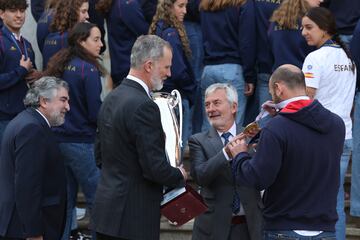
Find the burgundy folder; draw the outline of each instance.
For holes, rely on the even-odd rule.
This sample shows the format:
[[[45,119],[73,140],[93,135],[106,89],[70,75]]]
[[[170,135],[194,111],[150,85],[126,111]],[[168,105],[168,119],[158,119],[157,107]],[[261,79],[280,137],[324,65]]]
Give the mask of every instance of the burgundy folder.
[[[181,226],[190,220],[203,213],[208,209],[202,198],[200,194],[193,189],[190,185],[186,184],[186,187],[174,189],[164,195],[164,199],[161,203],[161,214],[167,218],[171,223],[177,226]]]

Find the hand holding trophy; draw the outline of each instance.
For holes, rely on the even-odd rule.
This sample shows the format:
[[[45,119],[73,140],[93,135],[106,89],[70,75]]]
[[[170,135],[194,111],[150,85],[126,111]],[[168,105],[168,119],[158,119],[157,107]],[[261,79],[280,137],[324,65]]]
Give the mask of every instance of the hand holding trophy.
[[[179,169],[185,181],[188,179],[188,175],[181,161],[182,133],[182,106],[181,95],[177,90],[173,90],[171,93],[157,92],[152,95],[154,101],[160,109],[161,121],[165,135],[165,154],[171,166]],[[190,185],[186,184],[184,187],[169,189],[164,193],[163,200],[161,203],[161,212],[169,221],[173,225],[180,226],[197,216],[201,214],[207,210],[207,207],[202,198]]]
[[[184,180],[187,180],[188,178],[188,174],[183,165],[182,163],[181,165],[177,167],[181,172],[184,178]]]

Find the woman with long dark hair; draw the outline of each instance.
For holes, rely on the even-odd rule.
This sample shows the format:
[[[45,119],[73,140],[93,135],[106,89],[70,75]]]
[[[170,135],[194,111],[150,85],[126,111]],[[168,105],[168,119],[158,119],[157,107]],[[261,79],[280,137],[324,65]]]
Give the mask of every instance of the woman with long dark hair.
[[[317,50],[309,54],[306,58],[303,65],[303,71],[305,75],[308,96],[319,100],[322,105],[342,118],[345,124],[346,131],[343,151],[340,164],[340,173],[339,190],[337,198],[337,208],[338,220],[336,226],[336,240],[345,240],[345,232],[344,191],[343,184],[352,149],[352,121],[350,115],[354,99],[356,80],[355,65],[345,44],[342,42],[336,29],[335,19],[331,12],[325,8],[317,7],[309,10],[302,19],[302,33],[308,45],[316,47]]]
[[[101,81],[101,75],[104,75],[105,71],[98,61],[100,52],[102,46],[100,29],[95,25],[87,22],[76,24],[73,29],[69,32],[68,41],[68,47],[61,50],[51,58],[43,75],[55,76],[65,80],[69,86],[69,95],[71,99],[70,106],[71,112],[67,113],[65,124],[53,130],[56,135],[60,144],[60,149],[63,155],[67,173],[68,187],[67,220],[65,229],[63,239],[69,239],[69,234],[72,218],[72,211],[76,204],[77,184],[79,184],[86,198],[87,208],[91,211],[92,206],[99,177],[99,170],[95,164],[94,147],[95,135],[97,127],[97,116],[101,103],[100,95],[102,90]]]

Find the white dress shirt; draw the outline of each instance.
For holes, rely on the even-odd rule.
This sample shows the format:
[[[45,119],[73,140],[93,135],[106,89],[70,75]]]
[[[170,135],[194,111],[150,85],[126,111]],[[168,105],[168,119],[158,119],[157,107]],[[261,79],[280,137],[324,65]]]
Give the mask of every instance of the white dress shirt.
[[[128,75],[126,78],[134,81],[141,85],[144,89],[149,97],[151,98],[149,88],[145,83],[145,82],[138,78],[131,75]]]

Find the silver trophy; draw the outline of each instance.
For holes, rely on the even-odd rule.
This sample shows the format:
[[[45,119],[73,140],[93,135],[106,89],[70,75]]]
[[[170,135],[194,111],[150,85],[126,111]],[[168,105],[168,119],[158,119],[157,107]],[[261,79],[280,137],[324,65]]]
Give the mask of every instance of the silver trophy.
[[[174,89],[171,93],[159,92],[153,93],[152,97],[154,101],[158,106],[160,110],[162,127],[166,137],[165,142],[165,149],[169,163],[174,167],[178,167],[181,163],[182,132],[182,102],[180,92]]]

